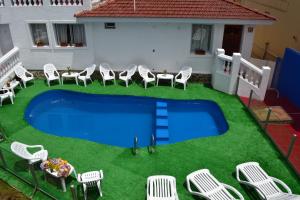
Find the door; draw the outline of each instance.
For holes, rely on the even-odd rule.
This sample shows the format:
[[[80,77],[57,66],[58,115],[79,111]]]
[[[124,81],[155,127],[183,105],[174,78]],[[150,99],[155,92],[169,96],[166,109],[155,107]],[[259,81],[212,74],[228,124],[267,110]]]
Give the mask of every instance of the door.
[[[13,49],[13,45],[14,46],[12,41],[11,34],[9,27],[9,25],[7,24],[0,24],[0,55],[2,54],[3,55],[5,54],[12,49]]]
[[[243,26],[241,25],[225,25],[224,32],[222,48],[225,50],[225,54],[231,56],[234,54],[232,53],[236,53],[240,52],[241,43],[243,30]]]

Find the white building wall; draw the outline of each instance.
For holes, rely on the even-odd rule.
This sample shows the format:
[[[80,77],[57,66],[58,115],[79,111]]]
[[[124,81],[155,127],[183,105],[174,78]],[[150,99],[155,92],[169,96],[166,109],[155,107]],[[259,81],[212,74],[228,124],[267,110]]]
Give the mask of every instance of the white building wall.
[[[125,21],[116,22],[116,29],[104,29],[104,22],[99,21],[81,22],[85,24],[86,37],[87,47],[80,48],[70,47],[58,47],[56,44],[53,27],[53,23],[76,23],[77,19],[74,17],[74,13],[88,7],[88,5],[80,6],[45,6],[41,7],[37,6],[23,7],[4,7],[0,8],[0,24],[8,24],[10,25],[13,42],[20,50],[20,59],[28,69],[42,69],[43,65],[50,62],[55,64],[60,69],[65,69],[68,65],[75,69],[83,69],[87,64],[94,63],[109,62],[115,70],[120,70],[124,69],[126,65],[131,63],[140,64],[145,64],[156,71],[161,71],[166,70],[170,72],[176,72],[184,65],[192,66],[194,72],[206,74],[210,74],[212,69],[214,53],[216,49],[221,47],[222,43],[225,23],[230,24],[234,23],[217,20],[213,28],[211,51],[208,55],[193,55],[190,53],[192,24],[187,21],[177,22],[162,22],[156,21],[150,22],[133,22]],[[49,47],[34,47],[29,28],[29,23],[40,23],[47,23],[48,31]],[[249,54],[252,48],[252,34],[243,34],[242,53]],[[194,21],[192,22],[201,24],[202,20]],[[213,25],[213,20],[208,22]],[[241,24],[241,21],[235,22]]]

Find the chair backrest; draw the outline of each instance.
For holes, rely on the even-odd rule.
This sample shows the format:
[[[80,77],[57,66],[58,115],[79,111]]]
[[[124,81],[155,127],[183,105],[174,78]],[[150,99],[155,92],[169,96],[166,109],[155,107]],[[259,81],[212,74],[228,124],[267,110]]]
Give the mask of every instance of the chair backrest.
[[[192,173],[187,176],[187,181],[189,181],[193,183],[193,184],[199,191],[201,193],[205,196],[210,196],[208,197],[212,200],[216,199],[234,199],[233,197],[217,179],[212,175],[208,169],[201,169],[203,170],[199,170]]]
[[[21,63],[20,65],[17,65],[14,69],[14,73],[15,71],[16,76],[22,79],[24,77],[26,77],[26,71],[27,71],[22,65]]]
[[[107,63],[102,63],[101,65],[100,63],[99,70],[102,75],[103,72],[104,76],[108,76],[110,74],[111,68],[109,64]]]
[[[176,190],[176,181],[174,177],[170,176],[166,176],[162,175],[163,176],[152,176],[148,177],[147,184],[147,196],[151,198],[152,200],[152,198],[173,200],[174,199],[175,200],[176,198],[177,191]]]
[[[139,65],[138,67],[138,71],[141,77],[143,78],[147,78],[148,77],[148,73],[151,71],[144,65]]]
[[[96,64],[92,64],[90,67],[86,68],[86,72],[87,72],[86,76],[89,77],[94,73],[96,66]]]
[[[259,188],[258,192],[260,195],[262,191],[266,197],[267,196],[268,196],[280,193],[282,193],[282,192],[269,175],[260,167],[259,163],[255,162],[250,162],[242,164],[241,164],[237,166],[237,170],[242,173],[247,180],[251,183],[255,185]]]
[[[24,159],[28,159],[28,160],[33,158],[32,154],[29,153],[27,149],[28,145],[18,142],[13,142],[11,145],[11,149],[13,153],[14,153],[20,157]]]
[[[182,77],[182,79],[187,80],[189,79],[192,73],[192,69],[193,68],[186,66],[181,69],[179,73],[181,73]]]
[[[45,76],[47,74],[49,76],[54,76],[55,72],[57,72],[57,70],[55,66],[53,64],[49,63],[47,64],[44,65],[44,70]]]
[[[137,66],[133,64],[132,64],[128,66],[127,73],[127,77],[130,77],[134,75],[137,69]]]

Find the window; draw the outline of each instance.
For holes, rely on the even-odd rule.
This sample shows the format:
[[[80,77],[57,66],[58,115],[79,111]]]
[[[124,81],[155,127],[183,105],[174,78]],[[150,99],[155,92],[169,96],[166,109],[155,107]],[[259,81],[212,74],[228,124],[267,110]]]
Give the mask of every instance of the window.
[[[211,40],[212,26],[210,25],[199,25],[194,24],[193,26],[192,24],[192,29],[191,48],[191,53],[197,54],[199,55],[203,55],[210,51]]]
[[[64,46],[81,47],[86,46],[85,34],[84,25],[82,24],[56,24],[54,25],[55,29],[55,33],[57,45],[64,47]]]
[[[105,23],[105,29],[115,29],[115,23]]]
[[[47,31],[46,24],[30,24],[30,28],[33,41],[33,44],[37,46],[37,47],[48,46],[49,46],[49,43]]]

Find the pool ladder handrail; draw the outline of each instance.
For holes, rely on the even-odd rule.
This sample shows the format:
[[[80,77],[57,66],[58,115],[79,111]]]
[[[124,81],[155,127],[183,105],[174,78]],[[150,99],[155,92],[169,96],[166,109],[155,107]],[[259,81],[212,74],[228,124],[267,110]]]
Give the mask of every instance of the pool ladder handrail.
[[[151,137],[150,144],[148,148],[149,153],[151,153],[151,154],[155,152],[156,142],[154,134],[152,134]]]
[[[134,142],[132,150],[133,155],[137,155],[138,151],[138,138],[136,135],[134,138]]]

